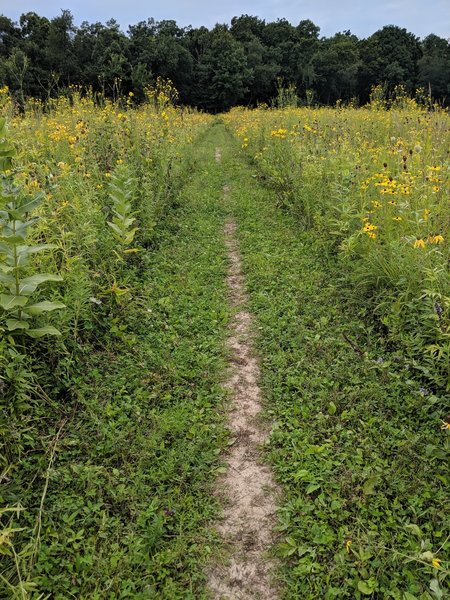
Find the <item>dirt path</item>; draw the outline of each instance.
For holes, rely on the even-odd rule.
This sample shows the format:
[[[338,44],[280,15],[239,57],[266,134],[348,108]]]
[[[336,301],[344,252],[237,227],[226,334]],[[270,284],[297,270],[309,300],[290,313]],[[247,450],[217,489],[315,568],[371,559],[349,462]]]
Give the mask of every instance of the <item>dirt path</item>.
[[[274,565],[272,560],[267,557],[267,552],[273,543],[273,529],[276,513],[276,489],[270,469],[262,464],[259,447],[267,438],[258,416],[261,410],[261,392],[258,385],[259,375],[259,365],[252,348],[251,323],[251,314],[244,308],[247,300],[239,250],[235,235],[236,223],[230,220],[225,226],[225,239],[230,261],[227,279],[230,303],[236,311],[231,324],[228,344],[230,351],[230,367],[226,387],[231,393],[230,429],[234,441],[226,458],[228,472],[218,483],[218,493],[226,498],[226,506],[223,520],[218,527],[218,531],[229,545],[230,559],[228,564],[215,566],[209,576],[209,586],[214,599],[275,599],[278,594],[271,582],[270,571]],[[215,154],[216,161],[221,162],[221,152],[217,147]],[[230,188],[225,185],[224,190],[225,200]]]

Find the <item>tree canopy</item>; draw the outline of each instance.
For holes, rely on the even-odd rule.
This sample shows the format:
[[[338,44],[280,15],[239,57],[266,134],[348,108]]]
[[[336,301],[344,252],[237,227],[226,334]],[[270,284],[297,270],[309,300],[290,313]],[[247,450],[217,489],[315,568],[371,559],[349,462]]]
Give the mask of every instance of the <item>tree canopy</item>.
[[[137,102],[145,97],[145,88],[159,77],[171,79],[180,94],[180,102],[210,111],[223,111],[237,104],[252,105],[272,102],[280,83],[293,89],[301,100],[308,98],[323,104],[333,104],[338,100],[358,99],[361,103],[368,101],[372,86],[382,86],[389,92],[400,84],[410,93],[420,86],[436,101],[448,105],[450,94],[450,41],[432,34],[421,40],[411,32],[394,25],[387,25],[364,40],[347,31],[338,33],[331,37],[320,37],[320,28],[309,20],[301,20],[296,26],[284,19],[267,23],[256,16],[244,15],[233,17],[230,24],[217,24],[213,29],[181,27],[173,20],[156,21],[151,18],[131,26],[125,33],[113,18],[104,24],[84,22],[76,28],[71,11],[65,10],[51,20],[32,12],[21,15],[18,24],[5,16],[0,16],[0,83],[8,86],[20,105],[28,95],[45,99],[66,92],[70,85],[79,85],[110,97],[132,91]]]

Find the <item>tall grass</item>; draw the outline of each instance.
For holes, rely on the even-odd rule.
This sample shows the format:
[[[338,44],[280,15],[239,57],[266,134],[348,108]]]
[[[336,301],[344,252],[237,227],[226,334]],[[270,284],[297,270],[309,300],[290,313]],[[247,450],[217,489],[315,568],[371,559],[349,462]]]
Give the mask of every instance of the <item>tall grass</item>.
[[[7,130],[0,130],[0,152],[2,185],[0,269],[0,477],[4,490],[0,496],[0,596],[22,598],[34,597],[35,584],[33,570],[40,541],[40,529],[49,479],[61,432],[77,403],[75,389],[86,353],[95,348],[114,348],[124,344],[133,345],[134,338],[127,330],[125,312],[138,303],[142,277],[152,248],[157,242],[158,230],[171,210],[189,167],[189,147],[210,119],[196,112],[182,111],[172,105],[173,91],[171,86],[158,81],[158,88],[149,91],[149,102],[135,109],[131,95],[116,102],[104,101],[100,107],[93,97],[73,89],[70,98],[61,98],[46,106],[34,101],[29,101],[24,115],[16,116],[7,89],[0,90],[0,109],[6,119]],[[24,506],[21,490],[26,491],[31,470],[33,480],[42,482],[39,508]],[[48,413],[60,415],[56,433],[47,437],[43,434]],[[10,278],[18,279],[21,292],[16,292]],[[21,231],[21,239],[9,231]],[[48,283],[53,281],[50,297]]]
[[[354,291],[373,311],[393,342],[403,349],[409,361],[435,388],[450,390],[450,210],[449,203],[450,181],[450,117],[447,111],[409,99],[400,91],[389,107],[377,96],[372,103],[362,109],[340,106],[334,108],[287,108],[283,110],[234,110],[224,117],[237,136],[242,150],[254,164],[260,177],[277,191],[279,205],[295,214],[303,227],[311,228],[342,265],[343,285]]]

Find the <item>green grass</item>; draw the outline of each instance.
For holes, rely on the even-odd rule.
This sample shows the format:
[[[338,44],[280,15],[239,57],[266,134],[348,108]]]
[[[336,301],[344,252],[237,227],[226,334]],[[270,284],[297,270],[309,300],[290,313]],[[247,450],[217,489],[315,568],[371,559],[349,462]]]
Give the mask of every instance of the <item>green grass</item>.
[[[222,449],[228,444],[223,412],[224,391],[221,386],[226,364],[225,340],[229,315],[225,283],[227,261],[222,228],[228,215],[236,219],[261,363],[266,416],[273,426],[266,454],[283,489],[279,517],[279,576],[285,599],[380,598],[431,600],[445,597],[445,571],[432,568],[431,558],[448,559],[449,512],[448,433],[440,430],[443,399],[422,388],[400,352],[386,346],[363,302],[355,297],[337,262],[314,232],[304,230],[295,218],[278,209],[274,193],[261,185],[254,169],[241,159],[226,128],[216,123],[196,142],[190,175],[173,208],[158,228],[154,244],[139,257],[146,268],[132,299],[117,311],[108,335],[99,335],[97,347],[85,347],[84,362],[72,364],[70,356],[56,367],[61,386],[50,391],[48,374],[42,369],[42,387],[54,400],[42,395],[42,404],[28,423],[21,423],[24,449],[19,469],[10,475],[1,493],[2,506],[20,503],[26,508],[13,522],[26,530],[13,535],[23,574],[45,598],[94,600],[130,598],[205,599],[205,566],[222,551],[212,526],[221,509],[212,493]],[[24,545],[38,513],[47,470],[48,486],[42,517],[41,537],[35,564],[29,568],[31,551]],[[214,162],[214,147],[222,148],[222,164]],[[222,190],[225,183],[231,187],[225,203]],[[54,447],[54,462],[46,470]]]
[[[4,504],[13,505],[19,500],[26,509],[16,523],[20,528],[33,526],[44,484],[42,478],[29,483],[36,472],[44,472],[54,437],[64,417],[44,505],[41,542],[35,566],[30,572],[24,565],[23,578],[28,572],[40,593],[56,599],[203,598],[204,566],[217,542],[209,526],[218,509],[211,493],[221,449],[227,443],[221,408],[224,394],[220,384],[224,366],[224,340],[228,315],[225,287],[226,259],[223,238],[224,214],[219,202],[223,184],[221,171],[214,161],[214,130],[202,137],[195,152],[195,166],[177,202],[181,207],[171,212],[159,233],[158,246],[141,257],[146,266],[141,285],[116,319],[106,348],[86,348],[84,364],[71,365],[70,395],[39,409],[40,421],[34,425],[33,438],[41,443],[28,446],[20,467],[3,494]],[[16,533],[17,551],[25,552]]]
[[[284,499],[280,512],[278,553],[282,566],[280,575],[285,587],[284,598],[395,598],[401,600],[440,598],[438,588],[447,589],[448,580],[431,566],[432,553],[444,560],[448,558],[450,528],[448,518],[449,452],[447,432],[440,431],[440,415],[445,398],[435,396],[412,379],[408,364],[401,354],[385,347],[370,315],[352,293],[339,265],[312,231],[304,231],[294,218],[277,209],[275,194],[257,184],[250,166],[229,155],[223,166],[231,175],[230,203],[239,224],[238,232],[252,311],[255,315],[267,417],[274,423],[267,455],[283,488]]]

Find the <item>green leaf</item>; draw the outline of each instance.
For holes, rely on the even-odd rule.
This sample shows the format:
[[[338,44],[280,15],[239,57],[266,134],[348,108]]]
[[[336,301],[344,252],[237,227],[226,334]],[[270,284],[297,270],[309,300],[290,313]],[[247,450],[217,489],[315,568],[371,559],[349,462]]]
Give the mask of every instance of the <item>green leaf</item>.
[[[35,338],[39,338],[48,335],[54,336],[58,336],[61,335],[60,331],[55,328],[55,327],[48,325],[41,328],[27,330],[26,333],[29,337]]]
[[[38,274],[21,279],[19,283],[19,289],[21,294],[27,295],[33,293],[39,285],[43,283],[48,281],[57,282],[63,281],[63,279],[60,275],[54,274],[47,274]]]
[[[17,307],[22,307],[26,305],[28,301],[28,298],[24,296],[12,295],[0,294],[0,305],[3,309],[8,311],[13,309]]]
[[[409,524],[405,525],[405,528],[408,529],[419,538],[423,537],[422,531],[421,530],[418,525],[414,524]]]
[[[332,401],[330,401],[328,407],[328,412],[330,415],[334,415],[336,413],[337,409],[337,408],[334,402]]]
[[[363,486],[363,491],[364,495],[368,496],[369,495],[373,495],[375,492],[375,487],[378,481],[378,477],[376,476],[370,476],[366,481]]]
[[[321,484],[319,483],[312,483],[307,487],[306,492],[308,494],[310,494],[317,490],[321,488]]]
[[[417,597],[412,594],[408,592],[404,592],[403,596],[403,600],[418,600]]]
[[[25,321],[21,320],[11,319],[7,319],[6,322],[7,327],[9,331],[13,331],[19,329],[23,330],[28,329],[29,329],[29,323]]]
[[[8,236],[4,235],[6,236],[0,236],[0,240],[5,243],[11,245],[23,244],[24,239],[25,238],[17,235],[12,235]]]
[[[35,198],[28,202],[18,207],[22,214],[30,212],[35,208],[42,202],[45,197],[45,194],[41,191]]]
[[[376,589],[377,585],[377,584],[376,580],[372,579],[372,578],[366,581],[360,580],[358,583],[358,590],[365,595],[372,595]]]
[[[49,250],[57,248],[56,244],[41,244],[32,246],[24,245],[16,246],[14,256],[11,257],[11,253],[8,253],[8,264],[11,264],[15,267],[19,266],[23,266],[27,264],[27,259],[30,255]]]
[[[8,285],[15,284],[15,279],[13,275],[2,272],[0,272],[0,283],[2,283]]]
[[[115,224],[111,222],[107,222],[108,226],[119,236],[122,237],[123,234],[123,230],[121,229]]]
[[[33,305],[27,306],[24,310],[28,315],[33,316],[42,314],[42,313],[64,308],[67,307],[63,303],[56,301],[53,302],[49,301],[43,301]]]
[[[18,253],[29,255],[27,254],[32,254],[47,250],[49,250],[57,248],[57,245],[53,244],[38,244],[40,245],[28,246],[21,246],[17,248]]]
[[[440,600],[444,597],[443,592],[437,579],[432,579],[429,585],[430,589],[438,600]]]

